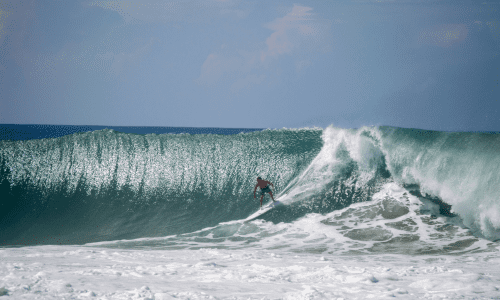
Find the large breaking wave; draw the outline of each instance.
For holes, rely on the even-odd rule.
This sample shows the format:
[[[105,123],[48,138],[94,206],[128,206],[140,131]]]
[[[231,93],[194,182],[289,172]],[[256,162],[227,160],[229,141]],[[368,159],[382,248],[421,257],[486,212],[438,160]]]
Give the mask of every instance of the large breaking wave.
[[[188,234],[226,222],[243,219],[258,209],[259,202],[252,197],[255,179],[258,175],[274,183],[279,198],[289,205],[262,215],[263,220],[289,223],[316,215],[325,215],[348,207],[355,203],[371,201],[384,185],[391,182],[406,188],[414,194],[440,202],[445,211],[450,208],[475,235],[494,240],[500,239],[500,135],[487,133],[454,133],[385,127],[365,127],[358,129],[344,129],[329,127],[325,129],[281,129],[231,135],[195,134],[140,135],[104,130],[69,135],[59,138],[22,141],[0,141],[0,194],[1,198],[0,227],[0,246],[39,244],[81,244],[93,242]]]

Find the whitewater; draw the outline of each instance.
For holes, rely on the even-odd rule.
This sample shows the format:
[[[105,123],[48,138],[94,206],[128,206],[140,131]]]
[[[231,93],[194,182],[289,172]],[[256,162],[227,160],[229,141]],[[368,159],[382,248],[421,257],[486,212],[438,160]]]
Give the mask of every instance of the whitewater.
[[[43,138],[18,140],[7,137],[0,141],[0,297],[16,299],[385,299],[500,299],[500,134],[484,132],[445,132],[380,126],[346,129],[330,126],[325,128],[276,129],[228,134],[141,134],[102,129]],[[259,209],[259,197],[253,198],[257,175],[273,183],[276,189],[275,197],[283,203],[250,222],[242,222]],[[271,201],[267,194],[264,203]]]

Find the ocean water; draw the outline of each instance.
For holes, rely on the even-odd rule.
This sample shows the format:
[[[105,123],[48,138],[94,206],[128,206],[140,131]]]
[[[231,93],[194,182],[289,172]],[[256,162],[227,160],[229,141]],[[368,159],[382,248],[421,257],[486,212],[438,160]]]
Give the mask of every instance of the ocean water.
[[[370,292],[371,298],[400,297],[411,299],[427,298],[500,299],[499,247],[500,241],[500,133],[443,132],[392,127],[268,129],[234,129],[96,128],[56,127],[38,131],[19,125],[4,125],[0,130],[0,247],[0,293],[17,296],[32,295],[44,298],[99,297],[113,299],[364,299]],[[284,203],[250,222],[242,221],[259,209],[259,192],[252,197],[257,175],[272,182],[275,187],[275,197]],[[111,288],[99,284],[103,279],[115,283]],[[267,194],[264,203],[271,201]]]

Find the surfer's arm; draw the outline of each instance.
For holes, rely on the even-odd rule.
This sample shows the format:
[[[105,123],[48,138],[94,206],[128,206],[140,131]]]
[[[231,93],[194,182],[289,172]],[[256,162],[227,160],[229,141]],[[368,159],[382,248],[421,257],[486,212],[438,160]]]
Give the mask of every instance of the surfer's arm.
[[[256,195],[255,195],[258,185],[257,183],[254,189],[254,198],[256,198]]]

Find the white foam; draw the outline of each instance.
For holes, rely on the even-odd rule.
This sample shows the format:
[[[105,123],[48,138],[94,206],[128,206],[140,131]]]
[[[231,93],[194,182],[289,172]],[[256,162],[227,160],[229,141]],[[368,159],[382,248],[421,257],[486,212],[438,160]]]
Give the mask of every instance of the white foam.
[[[13,299],[35,298],[46,299],[219,299],[360,299],[396,297],[407,299],[437,298],[458,299],[491,299],[499,295],[500,285],[498,281],[500,270],[496,267],[500,261],[499,252],[474,254],[458,256],[427,256],[409,257],[405,255],[380,255],[348,256],[303,254],[265,250],[221,250],[213,249],[160,251],[126,250],[107,251],[103,249],[65,246],[41,246],[0,250],[0,290]]]
[[[459,218],[439,216],[439,205],[413,196],[395,182],[384,184],[379,192],[373,195],[373,200],[354,204],[341,210],[335,211],[325,215],[312,213],[292,222],[276,224],[259,219],[246,223],[242,220],[229,222],[187,234],[165,237],[95,243],[88,245],[114,248],[153,249],[197,249],[204,248],[277,250],[298,253],[327,254],[341,255],[348,254],[402,254],[419,255],[433,253],[437,255],[458,254],[481,251],[490,251],[493,244],[487,240],[476,237],[462,224]]]
[[[383,154],[373,143],[373,141],[362,135],[363,131],[349,130],[329,126],[322,132],[322,138],[324,143],[322,148],[318,154],[305,170],[296,178],[289,183],[278,196],[283,201],[288,202],[301,201],[318,193],[323,189],[331,182],[340,177],[345,168],[348,167],[350,161],[354,160],[358,164],[360,173],[355,184],[358,188],[363,186],[374,177],[378,167],[382,162],[383,158]]]
[[[377,127],[363,127],[359,129],[342,129],[329,126],[323,132],[324,147],[300,179],[292,196],[301,195],[302,190],[310,191],[306,197],[321,189],[322,185],[333,179],[348,160],[353,160],[359,168],[356,187],[361,186],[371,180],[379,167],[386,167],[390,172],[394,180],[403,184],[417,184],[422,194],[438,197],[446,203],[452,205],[453,212],[461,216],[464,223],[476,233],[491,240],[500,239],[500,176],[498,172],[500,165],[500,156],[496,150],[500,141],[496,136],[464,133],[429,133],[429,138],[421,138],[409,129],[388,128],[388,134]],[[346,152],[342,157],[342,150]]]

